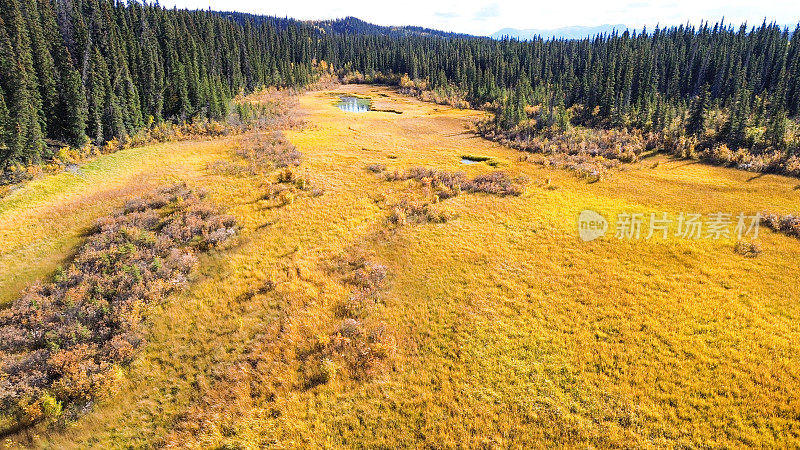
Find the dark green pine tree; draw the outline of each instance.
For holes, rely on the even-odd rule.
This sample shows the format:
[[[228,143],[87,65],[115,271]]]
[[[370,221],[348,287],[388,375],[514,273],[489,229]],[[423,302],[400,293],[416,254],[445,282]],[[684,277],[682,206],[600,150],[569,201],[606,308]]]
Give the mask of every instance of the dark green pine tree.
[[[0,162],[3,167],[17,163],[35,163],[40,161],[45,148],[40,116],[41,104],[34,70],[29,37],[25,25],[19,4],[16,0],[0,0],[0,87],[6,94],[5,100],[8,111],[9,130],[14,130],[7,142],[7,149]]]
[[[798,24],[792,34],[790,48],[787,57],[788,65],[790,63],[787,84],[788,84],[787,99],[787,112],[792,117],[800,115],[800,24]]]
[[[600,112],[602,118],[609,118],[614,110],[615,103],[617,98],[615,94],[615,82],[614,78],[615,68],[615,63],[613,62],[605,75],[606,79],[605,84],[604,82],[602,93],[599,100]]]
[[[88,101],[87,108],[88,112],[87,133],[89,137],[94,143],[99,144],[103,142],[104,138],[104,123],[106,106],[105,101],[107,97],[105,90],[109,81],[107,67],[104,60],[100,54],[99,50],[95,49],[90,60],[87,76],[87,95]]]
[[[779,82],[778,86],[773,94],[770,107],[765,138],[768,144],[776,148],[781,149],[785,148],[785,136],[787,128],[786,123],[787,116],[786,105],[787,78],[785,70],[782,69],[779,76]]]
[[[747,122],[747,104],[741,96],[739,96],[731,111],[728,125],[727,126],[727,142],[734,146],[740,146],[744,144]]]
[[[11,133],[9,126],[9,112],[6,105],[2,89],[0,89],[0,162],[5,161],[6,153],[8,149],[8,144]]]
[[[735,91],[736,99],[731,109],[728,130],[728,142],[735,146],[740,146],[744,144],[745,138],[745,132],[747,125],[748,118],[750,114],[749,105],[749,96],[747,91],[747,87],[744,82],[744,77],[740,70],[740,76],[738,76]]]
[[[57,23],[55,13],[49,0],[39,0],[43,36],[49,44],[49,52],[52,56],[55,85],[57,94],[51,112],[45,107],[48,123],[48,136],[64,142],[72,146],[79,147],[87,143],[86,128],[88,115],[86,95],[79,73],[75,67],[74,62],[67,48]]]
[[[73,146],[79,147],[87,143],[88,139],[86,132],[89,112],[86,94],[82,84],[79,72],[73,67],[70,56],[66,48],[62,46],[54,50],[54,59],[58,76],[58,88],[59,94],[55,108],[55,125],[54,136]]]
[[[703,131],[706,117],[710,104],[710,93],[708,84],[703,84],[698,94],[693,100],[689,111],[689,115],[687,119],[686,128],[687,132],[691,135],[698,135]]]
[[[38,7],[39,0],[27,1],[21,3],[25,17],[25,23],[30,39],[33,64],[39,90],[38,91],[41,102],[41,110],[39,114],[40,126],[47,136],[53,136],[52,130],[55,114],[55,106],[58,95],[55,77],[54,63],[50,51],[48,37],[43,33],[41,19]]]

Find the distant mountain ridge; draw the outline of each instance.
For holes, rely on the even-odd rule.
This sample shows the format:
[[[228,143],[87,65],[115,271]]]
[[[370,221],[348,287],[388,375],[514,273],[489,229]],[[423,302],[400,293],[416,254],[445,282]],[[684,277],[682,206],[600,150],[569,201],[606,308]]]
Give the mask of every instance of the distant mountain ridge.
[[[373,24],[352,16],[331,20],[319,20],[307,21],[326,31],[345,34],[366,34],[379,35],[402,36],[427,36],[450,37],[476,37],[471,35],[460,33],[449,32],[416,26],[383,26]]]
[[[551,29],[524,29],[504,28],[489,36],[496,39],[500,39],[507,37],[523,40],[529,40],[538,36],[544,39],[556,38],[573,39],[583,39],[589,37],[593,37],[599,34],[610,33],[616,30],[621,33],[629,28],[623,24],[607,24],[593,27],[581,26],[573,26]]]
[[[447,38],[457,38],[480,37],[462,33],[449,32],[416,26],[385,26],[373,24],[352,16],[337,19],[319,20],[303,20],[238,12],[215,12],[240,24],[250,21],[257,23],[269,23],[284,30],[290,24],[304,23],[313,26],[323,33],[359,35],[379,35],[397,37],[420,36],[429,36]]]

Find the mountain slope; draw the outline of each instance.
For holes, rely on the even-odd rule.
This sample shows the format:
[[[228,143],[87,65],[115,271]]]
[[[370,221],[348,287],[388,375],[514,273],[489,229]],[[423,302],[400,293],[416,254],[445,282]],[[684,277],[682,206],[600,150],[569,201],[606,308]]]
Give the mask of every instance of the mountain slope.
[[[313,21],[309,22],[316,25],[327,32],[332,32],[344,34],[364,34],[383,35],[399,37],[400,36],[426,36],[449,37],[472,37],[471,35],[465,34],[448,32],[416,26],[384,26],[372,24],[355,17],[352,16],[333,20]]]
[[[218,14],[229,18],[240,24],[250,21],[254,23],[268,23],[279,28],[285,28],[290,25],[296,25],[301,24],[310,25],[327,34],[366,35],[376,35],[396,37],[418,36],[455,38],[456,37],[475,37],[467,34],[449,32],[416,26],[385,26],[373,24],[352,16],[342,18],[325,20],[312,20],[304,21],[296,19],[257,15],[237,12],[221,12]]]

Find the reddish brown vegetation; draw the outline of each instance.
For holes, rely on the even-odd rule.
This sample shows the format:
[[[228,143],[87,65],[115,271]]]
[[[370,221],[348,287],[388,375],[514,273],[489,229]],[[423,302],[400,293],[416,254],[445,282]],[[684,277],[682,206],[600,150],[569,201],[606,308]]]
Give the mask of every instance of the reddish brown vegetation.
[[[300,165],[302,155],[285,137],[281,131],[259,132],[243,139],[236,152],[239,161],[233,162],[222,160],[212,163],[209,168],[215,172],[228,175],[258,175],[268,173],[277,168],[283,168]]]
[[[754,243],[746,242],[742,241],[738,241],[734,248],[734,252],[740,255],[750,258],[754,258],[762,253],[762,249],[758,244]]]
[[[0,408],[16,426],[35,422],[67,405],[76,412],[107,391],[114,380],[115,368],[130,361],[143,341],[140,322],[143,309],[184,285],[197,260],[194,253],[220,244],[235,233],[235,221],[231,216],[223,215],[199,194],[181,184],[159,190],[153,195],[128,201],[120,211],[100,220],[67,269],[58,272],[51,283],[31,285],[10,308],[0,313]]]
[[[800,238],[800,215],[791,215],[781,216],[777,214],[766,214],[762,219],[762,223],[774,231],[795,237]]]
[[[375,374],[392,351],[394,344],[392,335],[388,333],[385,324],[377,318],[376,312],[380,292],[386,280],[388,270],[382,265],[369,262],[364,256],[352,252],[333,262],[332,271],[340,276],[343,284],[353,287],[353,291],[349,298],[336,306],[335,313],[339,321],[333,328],[325,339],[318,339],[302,357],[304,362],[306,386],[309,387],[330,381],[340,371],[345,373],[352,379],[358,380],[367,378]]]
[[[408,223],[444,223],[451,219],[452,215],[444,210],[437,208],[437,204],[427,201],[413,201],[408,198],[404,197],[394,206],[387,220],[390,225],[402,226]]]
[[[456,196],[463,192],[484,193],[502,196],[517,196],[522,194],[525,180],[521,178],[511,178],[507,173],[498,171],[468,179],[463,172],[449,172],[421,167],[415,167],[403,172],[396,171],[392,172],[387,172],[382,176],[388,181],[408,180],[412,179],[418,181],[425,187],[430,188],[439,199],[444,199]]]

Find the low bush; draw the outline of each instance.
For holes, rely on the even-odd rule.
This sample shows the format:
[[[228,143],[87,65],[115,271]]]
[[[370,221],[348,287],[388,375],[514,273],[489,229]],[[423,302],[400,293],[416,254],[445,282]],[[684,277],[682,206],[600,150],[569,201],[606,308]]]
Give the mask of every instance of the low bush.
[[[323,349],[321,362],[330,361],[334,362],[339,361],[353,379],[359,380],[367,378],[374,374],[379,364],[389,356],[393,350],[394,343],[384,324],[373,320],[366,319],[362,320],[351,318],[345,318],[335,326],[327,344]]]
[[[380,363],[388,357],[393,350],[394,344],[391,334],[386,331],[386,326],[375,317],[379,293],[386,280],[388,272],[385,266],[368,261],[362,254],[356,251],[351,251],[331,262],[330,271],[340,276],[342,283],[353,288],[352,294],[344,301],[338,303],[334,308],[334,313],[339,320],[327,335],[313,346],[314,351],[306,357],[311,364],[307,366],[307,387],[330,381],[331,375],[341,368],[353,379],[364,379],[374,374]]]
[[[644,131],[639,129],[615,128],[607,129],[588,126],[570,126],[563,129],[556,127],[540,127],[536,120],[521,123],[510,129],[503,129],[498,126],[497,121],[490,118],[474,123],[474,130],[478,135],[509,147],[536,154],[578,156],[582,158],[595,157],[627,163],[639,161],[643,157],[654,152],[662,152],[681,158],[697,159],[718,165],[729,166],[742,170],[763,173],[774,173],[800,177],[800,156],[797,152],[797,137],[790,138],[786,147],[777,148],[764,144],[764,128],[750,127],[743,147],[731,148],[725,143],[720,141],[720,134],[724,120],[709,128],[699,136],[687,135],[682,129],[671,126],[660,130]],[[560,164],[555,166],[572,169],[569,164]],[[786,135],[796,136],[794,131]],[[576,171],[580,174],[585,171],[581,169]]]
[[[380,173],[385,171],[387,167],[383,164],[379,164],[375,163],[374,164],[370,164],[365,168],[369,171],[373,173]]]
[[[274,168],[282,168],[300,165],[302,155],[285,137],[281,131],[266,132],[257,133],[244,140],[237,151],[238,155],[251,162],[255,165],[268,171]]]
[[[789,176],[800,177],[800,156],[789,154],[785,151],[775,150],[766,150],[757,152],[746,148],[740,148],[734,151],[724,144],[715,144],[695,154],[697,158],[717,165],[728,166],[752,172],[785,174]]]
[[[520,182],[511,178],[507,173],[497,171],[487,174],[477,176],[463,185],[462,189],[469,192],[480,192],[502,196],[518,196],[522,194],[523,188]]]
[[[277,183],[293,183],[298,182],[299,178],[297,174],[289,168],[286,168],[278,172],[277,179]]]
[[[223,160],[214,161],[208,165],[208,169],[215,173],[226,175],[238,175],[242,176],[262,175],[277,169],[300,166],[302,155],[285,137],[281,131],[273,131],[254,134],[242,139],[235,152],[236,156],[235,161],[231,162]]]
[[[618,168],[621,164],[620,160],[609,159],[599,156],[596,157],[584,154],[570,155],[566,154],[538,155],[527,153],[520,157],[520,160],[527,161],[540,164],[546,167],[550,167],[569,170],[575,173],[578,177],[586,179],[591,182],[599,181],[606,177],[606,176],[611,169]]]
[[[354,287],[358,290],[373,292],[377,290],[384,281],[388,273],[386,267],[382,265],[369,262],[363,255],[351,252],[339,258],[336,258],[332,263],[331,270],[340,275],[343,283]]]
[[[38,283],[28,288],[10,307],[0,313],[0,411],[18,427],[33,423],[62,410],[75,413],[111,389],[118,373],[118,366],[131,361],[142,344],[141,317],[147,305],[162,300],[165,296],[184,285],[197,260],[196,253],[221,244],[235,233],[235,219],[221,213],[204,199],[203,195],[179,184],[127,202],[118,212],[99,220],[69,266],[57,272],[51,283]]]
[[[507,173],[498,171],[468,179],[463,172],[454,172],[454,173],[421,167],[415,167],[403,172],[396,171],[384,173],[383,178],[388,181],[408,180],[412,179],[421,183],[424,187],[429,188],[436,197],[441,200],[459,195],[463,191],[476,193],[480,192],[500,196],[517,196],[523,193],[525,180],[521,178],[511,178]]]
[[[622,162],[634,162],[639,160],[643,154],[656,148],[658,144],[655,134],[646,134],[613,129],[608,130],[579,127],[572,127],[562,131],[548,130],[535,130],[521,126],[511,130],[499,130],[492,119],[475,123],[475,131],[483,137],[509,147],[533,153],[539,153],[549,155],[559,154],[572,155],[581,155],[618,160]]]
[[[762,217],[762,221],[761,223],[774,231],[782,233],[788,236],[800,238],[800,215],[787,215],[783,216],[776,214],[767,213]]]
[[[391,212],[386,221],[391,225],[400,226],[410,223],[444,223],[451,219],[451,215],[444,211],[436,207],[436,205],[428,201],[412,201],[407,198],[403,198],[393,207]]]
[[[742,241],[738,241],[734,248],[734,252],[740,255],[747,257],[754,258],[761,254],[762,250],[761,250],[760,246],[755,243],[751,243]]]

